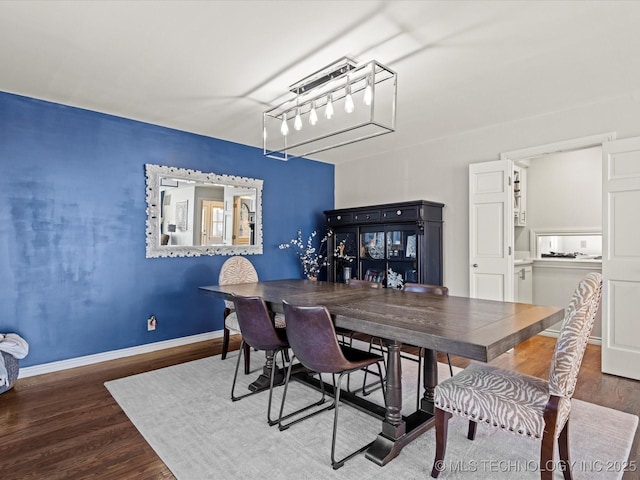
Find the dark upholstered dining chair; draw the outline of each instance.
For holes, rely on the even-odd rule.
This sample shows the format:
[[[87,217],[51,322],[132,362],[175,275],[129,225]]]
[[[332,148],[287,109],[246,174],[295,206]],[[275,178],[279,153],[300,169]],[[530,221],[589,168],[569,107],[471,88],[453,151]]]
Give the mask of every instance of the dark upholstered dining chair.
[[[384,369],[386,372],[386,362],[384,358],[385,350],[382,339],[375,337],[370,337],[368,352],[378,351],[382,355]],[[361,287],[365,287],[377,289],[383,288],[382,282],[370,281],[371,280],[349,279],[348,283],[350,286]],[[377,375],[376,371],[370,372],[367,367],[363,378],[362,391],[365,396],[371,393],[374,390],[367,390],[366,380],[368,372]],[[336,330],[342,335],[346,337],[348,334],[350,339],[349,346],[352,346],[352,340],[353,332],[339,327]],[[350,391],[350,380],[348,379],[348,383],[347,390]],[[374,382],[379,385],[379,382]]]
[[[483,364],[472,364],[461,372],[437,385],[435,389],[435,404],[436,454],[431,474],[435,479],[442,469],[446,449],[448,421],[454,413],[469,419],[468,439],[474,439],[478,423],[496,427],[529,438],[542,440],[539,467],[542,480],[551,480],[553,476],[554,445],[557,438],[560,461],[559,466],[566,480],[571,480],[571,463],[569,457],[569,418],[571,402],[584,352],[601,302],[602,278],[601,273],[589,273],[579,284],[566,311],[551,362],[549,381]]]
[[[437,295],[448,296],[449,292],[448,288],[444,286],[430,284],[412,283],[408,282],[403,285],[403,291],[410,292],[432,294]],[[420,347],[418,353],[418,369],[417,390],[416,409],[420,408],[421,395],[420,395],[422,364],[424,353],[424,348]],[[446,353],[450,374],[450,376],[453,376],[453,369],[449,353]]]
[[[226,285],[250,283],[258,282],[258,275],[254,267],[250,261],[244,257],[240,256],[233,256],[226,260],[222,266],[219,275],[219,285]],[[224,322],[223,341],[221,359],[225,360],[228,352],[230,332],[241,333],[235,311],[233,302],[225,299],[225,308],[223,314]],[[244,349],[244,356],[245,360],[244,367],[244,373],[248,374],[250,370],[250,347],[245,342]],[[275,323],[278,328],[284,328],[284,317],[281,315],[275,315]]]
[[[278,352],[282,354],[283,366],[285,362],[285,352],[289,347],[285,329],[275,327],[265,302],[261,297],[243,297],[234,295],[234,305],[242,337],[242,344],[238,357],[231,392],[231,401],[236,401],[261,391],[253,391],[240,396],[234,394],[241,357],[246,350],[242,347],[246,345],[260,351],[273,351],[273,364],[271,368],[269,395],[267,414],[267,420],[270,426],[278,422],[271,419],[271,406],[273,393],[275,373],[277,369],[276,360]]]
[[[287,372],[281,407],[279,429],[283,430],[297,422],[323,411],[334,407],[334,416],[331,455],[331,464],[334,469],[340,468],[345,462],[369,447],[371,442],[339,460],[336,460],[335,455],[341,386],[344,376],[377,363],[379,376],[382,380],[382,372],[380,366],[383,357],[338,343],[333,321],[327,309],[322,306],[295,306],[283,301],[288,340],[293,353]],[[318,373],[322,384],[321,373],[338,374],[337,386],[334,381],[335,398],[332,404],[325,408],[310,413],[287,424],[281,421],[305,410],[310,407],[306,407],[286,416],[283,416],[289,382],[291,377],[292,364],[296,358],[307,370]]]

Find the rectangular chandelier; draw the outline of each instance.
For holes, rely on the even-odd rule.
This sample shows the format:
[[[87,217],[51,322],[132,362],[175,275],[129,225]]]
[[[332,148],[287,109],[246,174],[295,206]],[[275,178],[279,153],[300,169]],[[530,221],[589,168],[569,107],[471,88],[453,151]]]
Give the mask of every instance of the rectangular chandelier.
[[[359,65],[346,56],[338,61],[294,84],[289,89],[293,95],[289,100],[263,113],[263,152],[265,156],[284,161],[313,154],[395,131],[397,90],[397,74],[375,60]]]

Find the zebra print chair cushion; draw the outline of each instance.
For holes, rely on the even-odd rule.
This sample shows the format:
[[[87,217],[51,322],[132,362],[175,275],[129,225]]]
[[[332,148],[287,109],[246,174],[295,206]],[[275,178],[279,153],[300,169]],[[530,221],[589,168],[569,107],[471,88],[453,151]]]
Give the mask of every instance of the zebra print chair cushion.
[[[439,384],[435,390],[435,406],[442,410],[463,416],[475,422],[488,424],[531,438],[541,438],[545,429],[544,412],[551,395],[560,397],[555,431],[559,434],[568,419],[571,399],[588,339],[599,309],[602,284],[602,276],[597,273],[590,273],[579,283],[566,313],[552,359],[549,382],[533,377],[483,364],[472,364],[463,371]]]
[[[225,325],[228,329],[233,331],[240,332],[240,329],[238,321],[236,312],[232,311],[225,319]],[[285,328],[284,315],[280,314],[276,314],[274,319],[274,323],[276,328]]]
[[[250,261],[243,257],[239,256],[234,256],[225,261],[219,273],[219,285],[226,285],[250,283],[258,282],[258,275],[254,267]],[[236,314],[234,310],[235,307],[233,301],[225,300],[225,307],[231,310],[231,313],[225,318],[224,322],[227,329],[239,333],[240,329]],[[285,328],[284,315],[277,314],[275,318],[275,327],[280,328]]]
[[[463,416],[480,424],[484,423],[532,438],[540,438],[544,430],[543,412],[549,399],[548,381],[483,364],[471,364],[466,369],[441,383],[435,390],[435,405],[440,409]]]

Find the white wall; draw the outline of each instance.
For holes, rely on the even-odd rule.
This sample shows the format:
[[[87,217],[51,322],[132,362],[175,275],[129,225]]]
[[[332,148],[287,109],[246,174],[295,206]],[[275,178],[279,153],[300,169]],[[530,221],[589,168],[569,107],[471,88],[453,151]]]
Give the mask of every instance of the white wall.
[[[579,106],[572,109],[529,118],[510,123],[490,126],[451,137],[399,147],[392,152],[381,152],[375,156],[350,161],[336,165],[335,203],[337,208],[405,200],[426,199],[444,203],[444,283],[449,287],[451,294],[467,296],[469,292],[468,255],[468,164],[499,159],[499,153],[597,134],[615,131],[618,138],[640,136],[640,94],[614,96],[606,101]],[[398,129],[402,129],[402,110],[398,109]],[[527,91],[523,85],[523,95]]]

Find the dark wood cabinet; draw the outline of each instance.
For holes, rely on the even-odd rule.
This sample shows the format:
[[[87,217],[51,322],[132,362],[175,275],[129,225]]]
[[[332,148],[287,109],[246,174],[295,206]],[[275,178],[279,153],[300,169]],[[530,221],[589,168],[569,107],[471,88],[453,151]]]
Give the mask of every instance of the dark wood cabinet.
[[[443,279],[443,258],[442,213],[444,204],[422,200],[414,201],[325,211],[327,226],[333,233],[328,240],[329,265],[327,269],[328,281],[345,282],[347,278],[353,278],[380,281],[387,285],[390,272],[400,275],[405,282],[412,282],[442,285]]]

